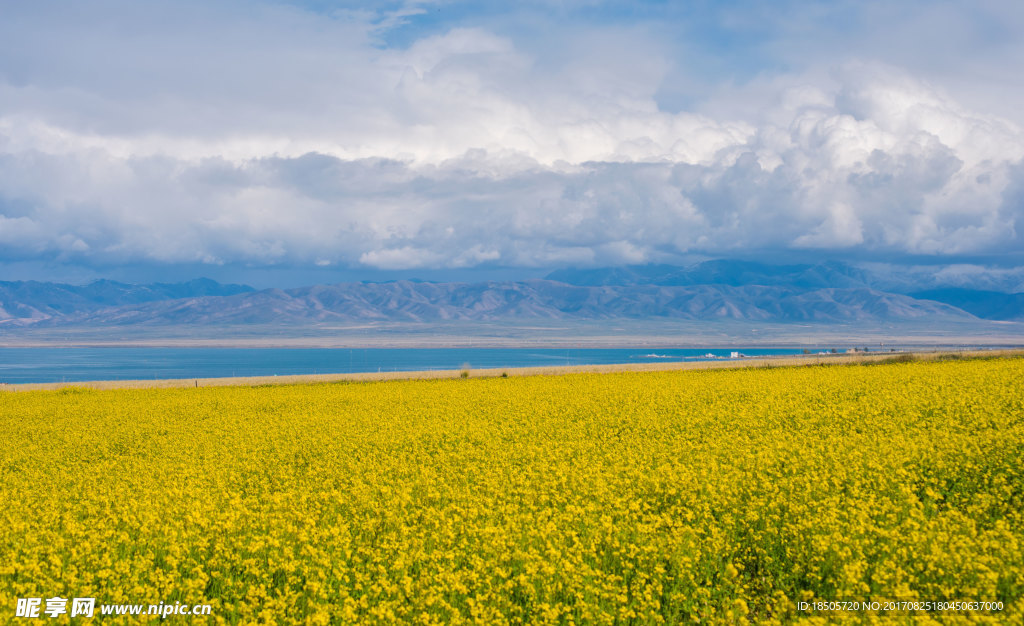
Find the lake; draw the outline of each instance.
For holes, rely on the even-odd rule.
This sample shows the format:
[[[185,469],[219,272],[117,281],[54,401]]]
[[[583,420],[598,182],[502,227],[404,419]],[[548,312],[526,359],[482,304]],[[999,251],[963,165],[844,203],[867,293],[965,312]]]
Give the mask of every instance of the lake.
[[[683,349],[621,348],[605,349],[460,348],[366,349],[111,347],[35,347],[31,348],[0,348],[0,383],[78,382],[82,381],[234,377],[372,372],[383,371],[452,370],[467,366],[474,369],[659,362],[727,358],[734,350],[748,356],[800,354],[802,349],[773,348]]]

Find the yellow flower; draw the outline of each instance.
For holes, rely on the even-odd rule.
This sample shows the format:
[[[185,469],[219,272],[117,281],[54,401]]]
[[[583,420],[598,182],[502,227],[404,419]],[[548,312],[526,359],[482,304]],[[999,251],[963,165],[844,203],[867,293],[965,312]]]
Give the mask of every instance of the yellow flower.
[[[861,366],[700,371],[224,388],[0,393],[0,606],[16,607],[19,598],[96,597],[97,602],[211,604],[216,623],[687,623],[691,622],[824,623],[833,616],[799,608],[801,602],[855,598],[958,601],[1005,598],[1002,612],[935,616],[942,619],[1017,623],[1024,617],[1024,506],[1022,358]],[[837,618],[885,622],[886,615]]]

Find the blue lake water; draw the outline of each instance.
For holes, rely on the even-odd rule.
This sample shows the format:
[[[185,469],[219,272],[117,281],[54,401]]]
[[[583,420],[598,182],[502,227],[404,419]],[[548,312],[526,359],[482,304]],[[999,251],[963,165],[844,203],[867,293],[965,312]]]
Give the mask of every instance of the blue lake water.
[[[227,377],[459,369],[467,365],[473,369],[630,363],[641,363],[728,358],[733,350],[748,356],[798,354],[800,349],[768,348],[690,349],[492,349],[486,348],[386,349],[209,348],[96,347],[38,347],[34,348],[0,348],[0,383],[70,382],[98,380],[122,380]]]

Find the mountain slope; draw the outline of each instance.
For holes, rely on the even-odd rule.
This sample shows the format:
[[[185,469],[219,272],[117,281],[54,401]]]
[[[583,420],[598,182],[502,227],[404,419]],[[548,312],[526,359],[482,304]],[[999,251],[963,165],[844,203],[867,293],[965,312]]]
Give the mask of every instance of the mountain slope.
[[[518,282],[455,283],[390,282],[325,285],[286,290],[274,289],[217,297],[185,298],[98,309],[34,322],[43,325],[181,325],[302,323],[374,321],[413,322],[456,320],[666,318],[697,320],[728,319],[766,321],[846,321],[896,319],[974,319],[970,314],[949,305],[861,288],[800,290],[782,287],[710,285],[680,286],[643,285],[625,286],[577,286],[545,280]]]
[[[177,284],[132,285],[102,280],[83,286],[30,282],[0,282],[0,325],[7,328],[30,326],[179,326],[273,324],[295,325],[340,322],[422,322],[529,319],[573,320],[628,319],[732,320],[784,322],[838,322],[900,320],[923,321],[940,320],[1023,319],[1024,295],[953,289],[927,291],[906,295],[871,288],[871,273],[839,263],[778,266],[750,262],[712,261],[685,268],[663,265],[587,270],[563,270],[550,274],[562,280],[497,281],[474,283],[439,283],[408,281],[377,283],[351,283],[256,291],[244,285],[224,285],[205,279]]]
[[[954,288],[921,291],[910,294],[914,297],[942,302],[961,309],[983,319],[1002,320],[1024,320],[1024,293],[1004,293],[992,291]]]
[[[806,289],[829,288],[854,288],[871,286],[871,274],[857,268],[839,262],[829,262],[812,265],[772,265],[749,261],[713,260],[686,267],[663,265],[634,266],[590,269],[564,269],[550,273],[545,279],[583,286],[612,285],[653,285],[676,286],[713,285],[743,286],[758,285]]]
[[[0,321],[22,320],[24,324],[52,320],[107,308],[190,297],[217,296],[227,296],[254,291],[252,287],[244,285],[225,285],[209,279],[202,278],[187,282],[174,284],[157,283],[146,285],[135,285],[106,280],[101,280],[82,286],[31,281],[0,282]]]
[[[716,260],[685,267],[654,265],[588,269],[583,270],[569,269],[559,270],[548,275],[548,279],[583,286],[602,286],[673,285],[680,286],[713,285],[779,287],[809,292],[820,289],[863,289],[901,294],[917,299],[941,302],[963,310],[981,318],[1007,321],[1024,319],[1024,293],[1012,293],[1019,271],[999,270],[986,273],[977,271],[956,273],[947,268],[930,272],[923,268],[907,268],[900,270],[872,271],[837,262],[828,262],[811,265],[772,265],[748,261]],[[893,301],[892,306],[874,310],[876,315],[916,316],[911,311]],[[972,280],[985,285],[1002,284],[1008,291],[961,288],[959,283]],[[788,312],[793,319],[804,319],[810,312],[796,308]],[[838,313],[842,306],[837,302],[834,311]]]

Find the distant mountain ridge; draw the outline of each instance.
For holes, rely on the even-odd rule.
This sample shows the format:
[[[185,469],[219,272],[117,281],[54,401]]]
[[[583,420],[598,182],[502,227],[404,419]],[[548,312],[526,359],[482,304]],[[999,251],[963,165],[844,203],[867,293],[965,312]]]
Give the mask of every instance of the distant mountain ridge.
[[[255,290],[247,285],[222,285],[206,278],[179,284],[131,285],[103,280],[82,287],[38,282],[0,282],[0,327],[63,326],[300,324],[363,321],[424,322],[458,320],[549,319],[632,319],[739,320],[785,322],[834,322],[904,320],[1024,320],[1024,295],[966,289],[935,289],[912,293],[895,293],[874,287],[882,280],[867,271],[839,263],[775,266],[751,262],[712,261],[685,268],[663,265],[556,271],[543,280],[454,283],[407,281],[321,285],[291,289]]]
[[[714,260],[687,267],[664,265],[631,266],[577,270],[573,269],[558,270],[546,275],[546,279],[580,286],[606,286],[651,285],[674,286],[716,285],[741,286],[780,286],[804,289],[839,288],[864,288],[873,286],[870,275],[863,270],[837,262],[829,262],[812,265],[771,265],[748,261]]]
[[[33,281],[0,282],[0,321],[19,319],[30,322],[55,319],[102,309],[158,301],[209,296],[227,296],[255,291],[248,285],[222,284],[208,278],[201,278],[186,282],[173,284],[159,283],[136,285],[107,280],[98,280],[83,286]]]
[[[659,286],[585,287],[540,280],[523,282],[460,283],[415,283],[407,281],[375,284],[353,283],[285,290],[274,289],[219,298],[212,297],[154,302],[134,306],[104,309],[66,318],[60,321],[83,324],[249,324],[317,322],[487,320],[535,318],[556,319],[644,318],[849,321],[870,319],[971,318],[969,314],[948,305],[865,289],[797,291],[774,287]]]
[[[946,288],[921,291],[909,294],[916,298],[932,300],[949,304],[984,319],[1007,320],[1024,319],[1024,293],[1006,293],[983,290],[977,290],[958,288]]]
[[[1024,320],[1024,294],[1014,291],[1021,288],[1019,274],[999,281],[988,277],[966,277],[984,285],[989,289],[974,289],[962,287],[959,283],[949,284],[952,279],[919,270],[881,274],[835,261],[800,265],[773,265],[749,261],[713,260],[687,267],[656,265],[558,270],[547,275],[546,279],[584,286],[611,286],[648,285],[679,286],[712,285],[781,287],[800,290],[829,289],[864,289],[906,295],[916,299],[945,303],[983,319],[1002,320]],[[999,291],[990,287],[1003,285],[1007,291]]]

